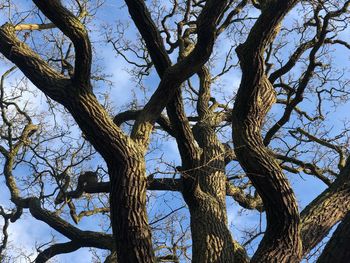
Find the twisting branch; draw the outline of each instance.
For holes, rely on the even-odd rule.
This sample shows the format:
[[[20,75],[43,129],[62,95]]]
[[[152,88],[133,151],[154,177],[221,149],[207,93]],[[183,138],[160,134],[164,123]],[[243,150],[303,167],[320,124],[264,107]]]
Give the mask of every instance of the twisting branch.
[[[95,247],[105,249],[111,249],[113,245],[113,239],[110,235],[88,231],[83,231],[69,224],[54,213],[42,208],[38,198],[32,197],[23,199],[20,194],[17,184],[12,172],[17,155],[21,149],[28,141],[30,136],[37,130],[37,126],[29,123],[25,126],[19,139],[10,149],[5,155],[5,162],[3,171],[5,178],[6,184],[10,192],[12,201],[17,207],[17,211],[10,217],[17,219],[22,210],[26,208],[28,209],[34,218],[44,222],[73,241],[78,242],[83,246]]]
[[[136,120],[141,112],[141,110],[130,110],[123,112],[119,113],[114,117],[113,121],[116,125],[120,126],[123,123],[130,120]],[[156,121],[165,132],[174,137],[175,137],[175,133],[172,127],[171,126],[169,119],[165,116],[164,115],[160,115],[158,119]]]
[[[172,67],[170,59],[166,51],[158,30],[151,18],[146,6],[142,1],[126,1],[131,15],[139,31],[143,37],[158,74],[161,78],[161,82],[158,88],[139,116],[133,128],[133,136],[137,136],[137,130],[142,122],[147,123],[147,118],[151,119],[145,131],[150,132],[150,128],[155,120],[152,120],[149,112],[155,110],[154,118],[160,119],[158,117],[165,106],[174,132],[173,134],[177,141],[182,158],[186,166],[194,158],[198,158],[198,150],[194,142],[193,135],[185,115],[180,88],[181,83],[187,78],[185,76],[181,81],[178,74],[184,74],[180,71],[187,69],[185,65],[179,68],[179,63]],[[160,101],[164,101],[163,108],[159,107]],[[173,70],[177,76],[167,74]],[[148,140],[149,134],[146,135],[143,140]],[[165,88],[170,90],[165,95]],[[170,79],[173,83],[166,84]]]
[[[157,89],[144,108],[133,128],[132,137],[140,142],[147,142],[152,129],[153,124],[156,120],[182,83],[191,76],[198,71],[201,66],[206,62],[211,54],[216,37],[216,26],[217,18],[219,17],[226,6],[228,1],[221,1],[218,3],[215,1],[207,1],[206,4],[198,18],[197,23],[197,34],[198,38],[196,46],[188,56],[176,64],[168,68],[165,67],[166,70]],[[135,8],[142,11],[145,8],[141,1],[126,1],[141,4]],[[138,26],[140,32],[142,31],[142,27]],[[163,54],[163,52],[157,51],[157,55],[159,53]],[[163,59],[167,61],[169,59]]]
[[[9,222],[12,215],[12,213],[9,214],[5,212],[2,206],[0,206],[0,214],[2,217],[4,221],[4,223],[2,227],[2,233],[3,235],[0,247],[0,260],[3,256],[3,252],[4,254],[6,247],[7,249],[8,237],[9,237],[8,234],[7,230],[9,226],[10,222]]]
[[[83,231],[79,229],[68,223],[55,214],[45,209],[41,208],[39,199],[31,197],[32,198],[20,199],[15,201],[16,204],[21,206],[24,208],[28,208],[33,217],[39,220],[44,222],[54,229],[68,238],[74,242],[78,243],[83,247],[94,247],[104,249],[112,249],[114,243],[111,235],[107,234],[90,231]]]
[[[82,247],[79,243],[77,243],[70,241],[72,242],[70,242],[55,244],[51,246],[43,251],[39,253],[35,260],[35,263],[44,263],[46,262],[53,257],[59,255],[59,254],[63,254],[73,252],[77,250]]]
[[[340,170],[345,167],[346,162],[346,158],[345,153],[341,147],[333,144],[317,137],[309,133],[303,129],[299,127],[297,130],[299,132],[303,135],[307,137],[308,139],[317,143],[331,149],[335,151],[339,154],[339,158],[338,167]]]
[[[0,27],[0,52],[8,59],[18,66],[21,70],[33,83],[50,97],[60,102],[66,95],[68,80],[62,75],[55,71],[33,51],[26,45],[18,40],[15,34],[15,31],[13,26],[9,24],[5,24]]]
[[[165,71],[171,64],[171,62],[168,56],[161,37],[156,25],[153,21],[149,12],[143,0],[125,0],[129,10],[129,12],[133,20],[145,42],[149,53],[151,57],[157,71],[159,75],[163,75]]]
[[[303,246],[303,255],[308,254],[329,232],[336,223],[343,219],[350,209],[350,204],[348,201],[350,197],[350,182],[349,178],[350,168],[350,159],[348,159],[344,168],[340,172],[336,179],[329,188],[324,191],[309,204],[301,213],[301,231]]]
[[[264,144],[268,146],[273,137],[278,131],[284,125],[288,122],[294,109],[303,99],[305,91],[313,75],[316,68],[323,65],[318,62],[316,56],[319,51],[326,41],[327,35],[329,32],[329,27],[330,23],[333,18],[342,14],[347,11],[348,3],[345,3],[343,7],[336,11],[327,13],[323,19],[323,23],[322,25],[319,17],[318,17],[321,10],[321,4],[318,5],[315,11],[314,17],[319,20],[318,27],[314,39],[301,45],[293,55],[289,61],[280,69],[271,75],[269,79],[273,83],[276,79],[289,71],[295,64],[300,57],[302,53],[312,46],[309,56],[309,63],[306,70],[303,75],[299,82],[298,86],[295,92],[295,96],[286,107],[284,112],[282,116],[269,130],[266,134],[264,140]]]
[[[91,89],[90,85],[91,67],[92,53],[91,46],[87,31],[82,23],[69,11],[64,7],[62,5],[60,0],[48,0],[50,1],[32,0],[44,14],[46,16],[67,36],[68,36],[74,45],[76,57],[75,60],[75,70],[73,80],[74,83],[79,84],[83,86],[88,89]]]
[[[279,30],[279,26],[282,20],[288,12],[299,1],[293,0],[287,1],[261,1],[261,14],[251,30],[246,41],[236,48],[242,71],[242,78],[235,102],[233,113],[233,141],[237,158],[258,192],[263,201],[267,218],[267,226],[265,234],[251,262],[273,262],[277,256],[280,261],[291,262],[296,262],[300,260],[301,252],[301,246],[299,228],[299,213],[297,203],[292,189],[287,179],[283,173],[277,161],[263,143],[261,135],[262,124],[270,108],[276,100],[274,90],[272,85],[266,76],[264,54],[266,49],[276,36]]]

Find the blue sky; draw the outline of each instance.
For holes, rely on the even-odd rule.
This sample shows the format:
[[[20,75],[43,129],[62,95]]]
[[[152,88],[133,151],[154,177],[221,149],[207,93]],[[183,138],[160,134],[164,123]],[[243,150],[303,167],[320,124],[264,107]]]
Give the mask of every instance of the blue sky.
[[[104,36],[99,29],[105,23],[114,23],[116,19],[130,22],[130,27],[126,36],[135,41],[135,29],[128,17],[126,10],[120,2],[106,1],[98,15],[98,19],[93,23],[90,35],[95,42],[96,56],[102,59],[98,61],[106,74],[111,75],[112,87],[99,83],[95,88],[96,94],[104,94],[109,91],[109,98],[117,113],[135,97],[142,103],[145,93],[135,90],[135,84],[126,70],[131,68],[121,57],[117,57],[112,49],[103,42]],[[51,235],[55,235],[57,239],[63,241],[62,236],[42,223],[32,218],[26,214],[23,218],[10,226],[10,239],[16,247],[25,249],[29,253],[34,253],[35,244],[47,242],[51,239]],[[295,191],[300,207],[303,208],[320,193],[325,189],[325,185],[309,175],[294,175],[288,176]],[[230,227],[232,225],[233,236],[239,240],[243,240],[242,230],[256,226],[259,221],[259,212],[243,211],[229,197],[227,207]],[[240,70],[233,70],[221,79],[223,97],[232,97],[234,91],[238,88],[240,80]],[[349,104],[339,106],[336,111],[331,109],[327,117],[327,124],[334,127],[333,132],[337,133],[341,127],[342,122],[346,119]],[[163,196],[163,200],[152,197],[150,207],[159,206],[160,210],[169,211],[165,204],[173,199],[172,208],[180,207],[183,203],[179,194],[176,199],[172,193],[164,195],[162,192],[155,195]],[[81,249],[76,252],[56,257],[55,262],[89,262],[92,256],[88,249]],[[180,161],[176,145],[173,140],[160,141],[165,160],[179,165]],[[38,91],[36,96],[31,95],[27,97],[38,111],[46,111],[47,107],[45,97]],[[154,71],[145,83],[147,97],[156,88],[159,80]],[[347,65],[349,56],[345,49],[339,48],[335,53],[335,58],[340,67]],[[82,221],[79,225],[82,229],[98,228],[99,217],[92,217]],[[153,159],[159,156],[159,150],[147,156],[150,166],[150,172],[158,168],[153,166],[159,165]],[[9,195],[3,186],[1,189],[0,204],[5,206],[9,204]],[[228,50],[230,43],[222,39],[220,46],[224,53]],[[314,110],[314,104],[309,101],[305,101],[302,105],[307,109]],[[0,76],[10,65],[0,61]],[[281,113],[281,109],[277,107],[272,110],[278,117]],[[15,77],[21,74],[17,72],[8,80],[7,84],[11,83]],[[294,10],[286,23],[298,15]],[[6,23],[6,18],[0,15],[0,24]],[[150,216],[158,213],[157,209],[151,209]],[[24,6],[30,1],[17,1]],[[31,84],[30,89],[37,90]],[[349,30],[341,35],[346,36]],[[75,130],[76,135],[79,135],[79,131]],[[41,32],[35,32],[39,36]],[[102,102],[103,96],[100,96]]]

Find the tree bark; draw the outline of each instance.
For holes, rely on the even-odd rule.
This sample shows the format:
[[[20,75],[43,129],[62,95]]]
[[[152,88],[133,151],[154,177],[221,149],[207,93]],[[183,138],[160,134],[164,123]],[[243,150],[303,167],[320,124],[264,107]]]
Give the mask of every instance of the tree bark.
[[[210,78],[209,73],[204,66],[199,73],[200,81],[199,99],[197,105],[197,110],[199,114],[200,120],[193,129],[194,136],[202,152],[199,166],[190,172],[190,176],[195,176],[195,187],[191,194],[185,194],[185,199],[189,207],[191,218],[191,228],[193,244],[193,251],[192,262],[196,263],[205,262],[248,262],[248,258],[244,250],[238,243],[233,240],[228,226],[226,204],[226,186],[227,178],[225,172],[225,153],[226,149],[218,139],[215,130],[212,128],[213,114],[209,109],[210,89]],[[192,191],[186,188],[183,190]]]
[[[148,220],[146,208],[146,188],[147,184],[145,166],[142,155],[130,151],[129,153],[132,157],[127,159],[124,164],[112,165],[108,164],[111,181],[110,204],[113,233],[115,237],[117,250],[118,262],[142,262],[149,263],[154,262],[154,253],[152,245],[151,232],[148,224]]]
[[[301,254],[301,244],[299,226],[300,221],[297,203],[292,188],[273,155],[264,145],[261,133],[262,124],[268,111],[275,101],[275,92],[265,73],[264,53],[266,48],[277,35],[280,22],[297,1],[263,1],[261,6],[262,12],[249,34],[247,40],[236,49],[242,71],[242,78],[235,102],[233,113],[233,140],[237,157],[241,165],[257,190],[263,201],[267,217],[267,226],[265,235],[251,261],[252,262],[299,262]]]
[[[155,261],[150,228],[149,229],[146,207],[146,195],[147,183],[146,172],[142,147],[137,147],[138,144],[129,138],[120,134],[119,129],[98,102],[94,95],[88,92],[84,92],[77,96],[72,97],[70,102],[67,97],[65,104],[81,129],[90,141],[103,157],[107,164],[111,184],[110,197],[111,222],[116,245],[118,258],[118,262],[144,262],[146,263]]]
[[[230,231],[227,224],[227,216],[226,211],[218,201],[216,197],[201,191],[196,196],[194,201],[188,202],[191,218],[191,229],[193,246],[192,249],[192,263],[211,262],[248,262],[246,254],[239,244],[233,241]]]
[[[323,240],[335,224],[343,219],[350,209],[350,179],[349,175],[350,171],[350,160],[348,159],[345,166],[341,171],[337,178],[329,188],[328,188],[310,203],[301,213],[301,233],[303,245],[303,255],[307,254],[318,244]]]
[[[330,263],[334,262],[341,263],[346,263],[350,262],[350,251],[349,247],[350,241],[350,212],[348,212],[346,216],[336,229],[331,238],[328,242],[323,251],[320,257],[318,258],[317,263]]]
[[[72,115],[82,131],[90,142],[101,155],[106,162],[109,169],[111,189],[121,190],[117,193],[111,194],[111,213],[115,215],[113,210],[122,211],[121,216],[112,216],[112,226],[118,251],[121,255],[120,262],[136,262],[129,260],[139,259],[139,262],[154,262],[154,257],[149,227],[147,221],[145,202],[146,183],[144,161],[142,156],[137,149],[142,148],[126,135],[122,131],[113,121],[105,110],[99,103],[91,90],[90,84],[85,82],[77,84],[77,79],[71,80],[56,72],[44,61],[26,45],[18,40],[12,26],[7,24],[0,28],[0,51],[11,61],[16,64],[33,83],[48,96],[65,106]],[[121,183],[128,187],[112,185]],[[125,213],[129,209],[131,213]],[[137,212],[133,212],[134,207]],[[123,236],[124,232],[128,234]]]
[[[205,262],[248,262],[244,249],[236,242],[232,238],[231,233],[228,227],[226,204],[226,181],[224,155],[225,149],[217,139],[214,130],[209,127],[201,126],[195,128],[197,134],[196,138],[203,151],[200,166],[188,174],[196,178],[196,185],[192,195],[185,195],[190,197],[185,199],[189,207],[193,245],[193,251],[192,262],[196,263]]]

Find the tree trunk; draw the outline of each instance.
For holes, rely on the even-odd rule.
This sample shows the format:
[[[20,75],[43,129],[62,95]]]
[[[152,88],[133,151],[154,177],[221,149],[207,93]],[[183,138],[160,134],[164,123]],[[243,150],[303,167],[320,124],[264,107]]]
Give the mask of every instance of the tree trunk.
[[[350,159],[348,159],[347,163],[331,186],[328,188],[311,202],[301,213],[301,234],[303,246],[303,256],[308,254],[312,249],[324,239],[335,224],[343,219],[350,209],[350,180],[349,176],[350,170]]]
[[[248,132],[241,137],[236,130],[234,140],[236,149],[242,147],[236,153],[242,166],[252,181],[263,201],[267,216],[267,222],[266,233],[264,237],[252,259],[252,262],[279,262],[284,263],[295,262],[299,262],[301,248],[301,244],[299,234],[299,215],[295,197],[289,184],[279,167],[278,163],[270,156],[268,151],[263,146],[261,136],[260,139],[256,133],[254,138],[252,131],[249,127],[242,125],[240,129]],[[242,124],[237,122],[238,126]],[[245,149],[242,148],[245,144]]]
[[[154,262],[154,252],[152,247],[151,232],[148,224],[148,220],[146,208],[146,178],[145,165],[142,156],[138,158],[131,151],[129,155],[131,157],[123,164],[112,165],[108,164],[111,182],[110,202],[111,212],[111,219],[113,232],[116,242],[118,262],[127,263],[141,262],[148,263]]]
[[[246,41],[236,49],[242,71],[242,78],[235,102],[232,121],[233,131],[233,138],[236,155],[242,167],[254,185],[263,201],[266,210],[267,226],[265,234],[251,262],[277,262],[282,263],[299,262],[301,257],[300,220],[297,203],[292,189],[279,164],[271,153],[264,145],[261,133],[263,123],[270,108],[276,100],[274,88],[268,79],[265,70],[265,62],[264,53],[267,47],[278,33],[280,23],[289,10],[294,6],[297,1],[292,0],[288,1],[275,1],[261,2],[261,14],[251,30]]]
[[[191,174],[197,179],[197,184],[191,198],[185,198],[188,205],[191,217],[191,228],[193,245],[192,252],[192,262],[196,263],[209,262],[247,262],[247,257],[243,249],[238,243],[234,242],[227,224],[226,197],[226,185],[225,164],[224,160],[225,150],[223,146],[218,140],[214,131],[210,126],[200,122],[194,129],[195,136],[198,143],[203,150],[202,154],[201,163]]]
[[[349,247],[350,243],[350,212],[348,212],[346,216],[343,220],[339,225],[336,230],[333,234],[331,239],[329,240],[322,253],[320,257],[318,258],[317,263],[334,263],[332,262],[341,263],[346,263],[350,262],[350,251]]]
[[[197,190],[198,193],[193,202],[188,202],[191,218],[190,217],[191,222],[192,242],[193,245],[192,250],[192,263],[213,262],[248,262],[244,249],[240,247],[240,245],[233,240],[227,224],[227,219],[226,208],[222,206],[216,197],[201,191],[202,190]]]
[[[264,145],[261,135],[261,128],[262,122],[271,105],[275,100],[273,87],[264,75],[256,85],[254,93],[250,96],[244,93],[246,78],[253,77],[251,72],[244,68],[244,74],[242,80],[241,87],[236,100],[233,117],[233,139],[237,157],[242,167],[249,177],[262,199],[266,210],[267,222],[266,232],[262,241],[252,259],[252,262],[285,262],[298,262],[301,252],[301,244],[299,232],[299,214],[296,199],[292,189],[288,181],[284,175],[278,163],[269,151]],[[241,64],[244,64],[243,54],[240,54]],[[263,70],[263,64],[260,64],[260,70]],[[262,63],[261,59],[258,63]]]
[[[146,263],[155,261],[154,251],[152,245],[151,232],[148,223],[146,208],[146,172],[143,153],[138,149],[142,149],[134,141],[129,138],[122,136],[118,128],[109,117],[106,112],[98,102],[94,95],[90,93],[83,93],[76,96],[72,97],[66,105],[81,129],[93,145],[99,152],[107,163],[111,183],[110,196],[110,201],[111,221],[114,239],[116,244],[118,258],[118,262],[123,263],[127,263],[142,262]]]
[[[202,192],[202,196],[197,196],[197,201],[189,206],[191,217],[191,226],[193,247],[192,250],[192,263],[209,262],[235,262],[234,244],[229,229],[228,231],[226,213],[220,205],[215,197]]]

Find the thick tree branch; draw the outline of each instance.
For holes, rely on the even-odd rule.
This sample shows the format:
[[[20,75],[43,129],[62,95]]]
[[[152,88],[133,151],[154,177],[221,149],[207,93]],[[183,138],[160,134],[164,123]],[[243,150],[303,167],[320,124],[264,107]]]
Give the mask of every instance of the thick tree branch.
[[[170,70],[172,64],[164,46],[164,44],[159,32],[150,15],[144,2],[139,0],[135,1],[130,1],[126,1],[130,13],[141,35],[142,35],[156,69],[161,79],[161,83],[154,95],[155,97],[157,93],[161,92],[160,87],[163,81],[167,82],[167,70]],[[186,79],[184,78],[172,87],[172,96],[171,93],[166,95],[167,98],[163,107],[166,106],[168,115],[174,132],[173,134],[177,141],[183,162],[183,165],[189,168],[192,164],[194,159],[198,158],[198,151],[186,116],[185,116],[180,88],[181,83]],[[146,108],[154,108],[161,100],[154,99],[152,103],[152,98],[141,113],[140,118],[145,118],[141,116],[145,114]],[[156,114],[159,116],[162,110],[163,109],[158,109]],[[134,133],[137,128],[138,122],[134,128]],[[178,76],[169,77],[170,79],[175,77],[175,81]],[[148,140],[148,135],[144,138]],[[150,125],[153,125],[151,120]],[[171,87],[166,87],[170,89]]]
[[[294,98],[291,101],[286,107],[284,112],[282,116],[269,130],[266,134],[264,140],[264,145],[269,145],[273,137],[278,131],[284,125],[288,122],[295,107],[302,101],[304,96],[304,92],[308,85],[313,75],[316,68],[321,65],[317,60],[316,56],[318,52],[324,44],[326,40],[327,34],[330,32],[329,29],[331,19],[342,14],[347,11],[348,3],[344,3],[346,4],[340,9],[336,11],[326,14],[323,21],[323,24],[320,24],[315,37],[316,40],[312,40],[311,42],[303,44],[300,50],[298,49],[297,51],[288,63],[278,71],[274,73],[274,75],[270,76],[270,80],[275,81],[277,77],[281,76],[290,70],[295,64],[295,60],[297,60],[304,51],[312,46],[309,56],[309,63],[302,77],[299,82],[298,88],[296,90]],[[315,17],[318,17],[319,13],[321,10],[321,4],[315,9]]]
[[[86,74],[90,74],[90,54],[86,54],[86,65],[80,60],[82,66],[73,81],[63,78],[50,68],[29,48],[17,40],[12,26],[5,25],[0,30],[0,50],[8,59],[16,64],[34,84],[46,94],[66,107],[78,124],[85,136],[106,161],[108,166],[112,189],[110,191],[112,227],[114,232],[114,239],[110,238],[109,243],[114,242],[124,245],[124,255],[128,257],[141,258],[146,262],[153,262],[154,254],[152,248],[150,230],[147,221],[146,206],[146,180],[144,166],[144,157],[139,148],[130,138],[126,136],[118,126],[114,124],[108,114],[91,91],[90,86],[90,80]],[[78,52],[84,58],[84,53],[89,53],[89,45],[85,29],[80,26],[80,22],[76,26],[72,25],[71,32],[66,32],[76,46],[76,64],[79,60]],[[74,236],[81,234],[77,229],[65,227],[63,223],[57,220],[49,221],[51,214],[36,209],[32,210],[33,216],[45,221],[59,231],[66,231],[62,234]],[[74,23],[76,19],[69,16],[63,7],[58,6],[58,15],[67,15],[68,22],[61,21],[62,31],[69,30],[70,23]],[[99,240],[98,236],[89,236],[86,241],[89,246],[105,246],[100,243],[95,243],[91,240]],[[43,10],[52,5],[59,5],[58,1],[41,1]],[[139,187],[125,187],[137,181]],[[47,10],[49,16],[55,16],[52,10]],[[129,173],[137,167],[139,172]],[[64,18],[56,17],[57,21]],[[19,200],[15,200],[20,207]],[[136,239],[138,245],[134,246]],[[84,76],[85,80],[79,80]],[[59,83],[57,80],[59,75]]]
[[[60,0],[49,0],[45,1],[39,0],[32,0],[44,14],[47,17],[73,42],[75,50],[75,67],[73,81],[76,84],[81,85],[89,89],[91,88],[90,84],[91,68],[92,53],[91,46],[87,31],[82,23],[69,11],[64,7],[62,5]]]
[[[226,185],[226,195],[231,196],[243,207],[247,209],[256,209],[259,211],[263,211],[263,206],[261,200],[259,196],[250,196],[249,194],[245,194],[243,190],[227,182]],[[183,187],[183,183],[181,179],[163,178],[156,179],[154,178],[148,177],[147,190],[152,191],[171,191],[182,192]],[[93,194],[102,193],[110,193],[110,182],[99,182],[97,183],[89,183],[85,185],[81,186],[77,186],[76,190],[65,193],[66,198],[78,199],[85,193]]]
[[[110,193],[110,182],[99,182],[97,183],[89,183],[82,185],[77,186],[76,190],[64,193],[67,198],[72,198],[76,199],[81,197],[85,193],[93,194],[102,193]],[[182,183],[181,179],[164,178],[160,179],[156,179],[148,177],[147,189],[153,191],[174,191],[181,192],[182,187]],[[60,201],[63,202],[63,200]]]
[[[129,12],[144,41],[145,41],[148,51],[151,57],[157,71],[160,76],[162,76],[167,68],[171,65],[171,62],[166,51],[162,38],[157,27],[153,21],[149,12],[143,0],[125,0],[129,10]]]
[[[134,120],[136,120],[141,112],[143,110],[130,110],[123,112],[119,113],[114,117],[113,122],[118,126],[127,121]],[[159,124],[161,128],[162,129],[170,135],[174,137],[175,137],[175,131],[174,131],[168,118],[165,116],[161,114],[157,120],[156,119],[157,124]]]
[[[328,242],[319,258],[318,257],[317,263],[327,263],[334,262],[345,263],[349,261],[350,257],[349,242],[350,244],[350,211],[349,211],[337,228]]]
[[[101,233],[90,231],[83,231],[66,222],[54,213],[51,212],[42,208],[41,207],[39,199],[35,198],[29,198],[25,199],[17,200],[14,202],[16,203],[24,208],[28,208],[33,217],[47,224],[54,229],[74,242],[78,243],[81,247],[94,247],[104,249],[112,249],[114,244],[112,236],[108,234]]]
[[[51,246],[43,251],[39,253],[35,260],[35,263],[44,263],[46,262],[53,257],[58,255],[60,254],[64,254],[76,251],[77,250],[82,247],[79,243],[71,242],[66,242],[68,243],[63,243],[55,244]]]
[[[245,43],[241,44],[236,50],[239,58],[242,71],[242,80],[237,95],[233,112],[233,139],[237,158],[258,192],[263,201],[267,216],[267,226],[265,235],[251,261],[252,262],[273,262],[277,256],[281,262],[296,262],[300,260],[301,252],[301,245],[299,231],[299,214],[296,200],[293,191],[274,156],[264,146],[261,135],[261,127],[265,117],[271,106],[276,100],[274,90],[265,73],[264,67],[265,63],[263,55],[267,47],[274,39],[278,31],[279,25],[287,13],[298,1],[291,0],[289,1],[265,1],[261,7],[262,13],[251,30]]]
[[[145,106],[139,118],[136,122],[133,129],[132,137],[141,142],[147,142],[154,123],[170,100],[174,95],[177,89],[179,89],[183,81],[187,79],[199,70],[202,65],[206,62],[211,54],[216,37],[216,26],[217,20],[229,1],[221,1],[218,3],[215,1],[207,1],[206,4],[198,18],[197,23],[197,34],[198,38],[196,46],[188,56],[176,64],[167,69],[164,73],[160,83],[157,89]]]
[[[9,24],[5,24],[0,27],[0,52],[9,60],[18,66],[24,74],[27,77],[40,89],[46,94],[54,100],[61,101],[67,95],[67,85],[70,81],[54,70],[32,50],[25,44],[18,40],[13,26]]]
[[[53,99],[67,107],[89,140],[104,157],[111,156],[117,156],[121,157],[122,153],[126,152],[125,148],[128,143],[130,147],[131,141],[123,133],[120,128],[115,125],[110,118],[107,113],[99,103],[94,95],[88,91],[80,93],[76,90],[77,86],[72,85],[71,81],[55,71],[33,51],[26,45],[17,39],[13,26],[6,24],[0,28],[0,52],[4,54],[10,61],[16,64],[19,68],[40,90]],[[108,148],[104,147],[110,143],[110,137],[117,142],[114,144],[118,150],[113,147]],[[106,141],[104,142],[100,141],[103,137]],[[100,116],[95,119],[94,114]]]
[[[336,223],[343,219],[350,209],[350,161],[348,158],[346,165],[341,171],[337,178],[329,188],[328,188],[310,203],[301,213],[301,231],[303,246],[303,255],[305,255],[320,242],[329,232]]]
[[[22,209],[28,208],[33,216],[35,218],[44,222],[60,233],[73,241],[78,242],[83,246],[90,246],[105,249],[111,249],[113,242],[111,235],[102,234],[90,231],[83,231],[69,224],[54,213],[42,208],[41,207],[39,199],[34,197],[25,199],[21,198],[19,189],[17,186],[15,178],[12,173],[13,168],[15,164],[15,158],[25,143],[27,143],[31,135],[37,130],[37,126],[29,123],[24,128],[17,142],[13,143],[9,150],[5,155],[5,162],[3,171],[6,183],[11,195],[11,200],[17,207],[17,211],[12,215],[10,219],[16,220],[22,212]]]

